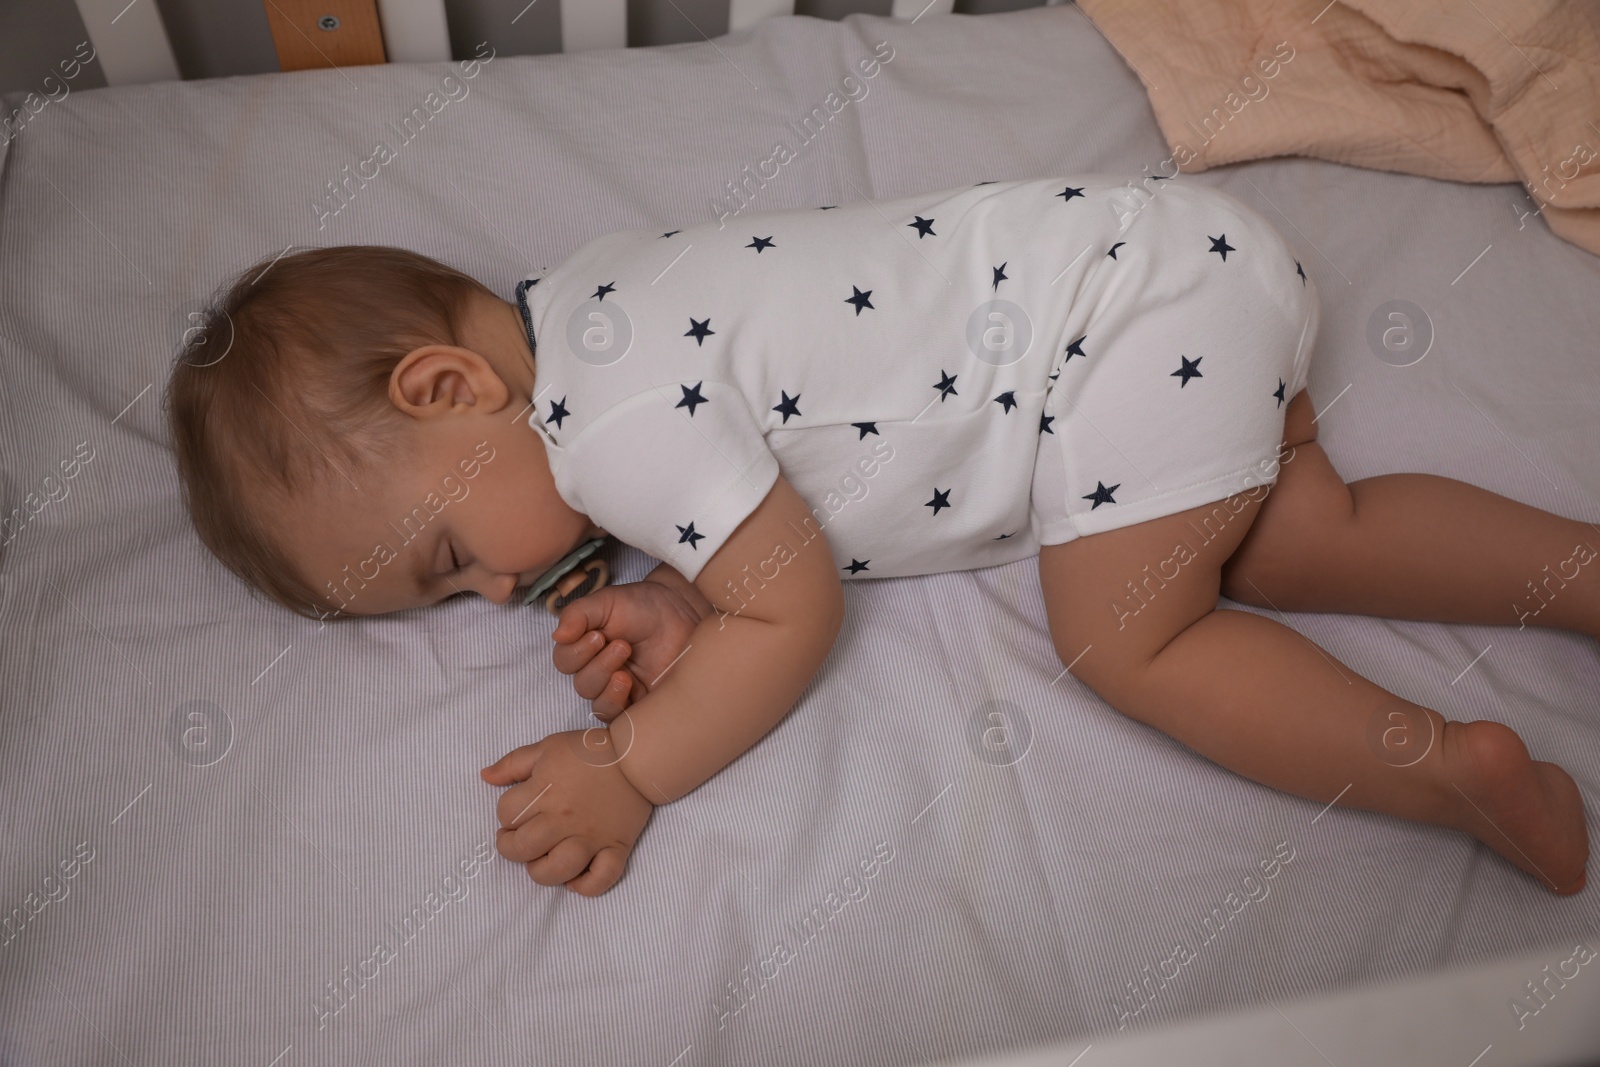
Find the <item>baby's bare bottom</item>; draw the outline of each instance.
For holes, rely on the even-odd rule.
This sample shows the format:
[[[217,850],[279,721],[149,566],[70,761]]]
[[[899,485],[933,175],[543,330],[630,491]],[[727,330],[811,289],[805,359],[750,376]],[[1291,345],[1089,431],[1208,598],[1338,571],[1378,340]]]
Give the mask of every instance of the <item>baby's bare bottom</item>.
[[[1560,894],[1581,890],[1588,848],[1581,797],[1571,777],[1552,763],[1532,761],[1515,731],[1493,721],[1451,722],[1374,684],[1283,623],[1252,613],[1217,608],[1219,594],[1273,611],[1343,612],[1470,623],[1555,626],[1600,637],[1600,565],[1584,566],[1600,545],[1596,526],[1556,516],[1456,480],[1422,474],[1396,474],[1344,484],[1317,443],[1310,397],[1301,391],[1286,412],[1285,448],[1275,486],[1156,520],[1040,549],[1039,570],[1053,642],[1070,671],[1120,711],[1252,780],[1322,803],[1337,802],[1466,831]],[[1535,599],[1528,583],[1543,583]]]

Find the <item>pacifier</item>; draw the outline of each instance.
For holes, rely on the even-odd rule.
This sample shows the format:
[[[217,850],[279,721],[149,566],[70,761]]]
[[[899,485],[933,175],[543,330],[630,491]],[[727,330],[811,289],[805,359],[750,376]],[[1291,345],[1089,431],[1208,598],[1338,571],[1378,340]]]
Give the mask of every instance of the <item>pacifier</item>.
[[[568,603],[607,585],[610,577],[608,564],[602,559],[586,559],[595,554],[606,541],[607,537],[596,537],[586,542],[565,557],[536,581],[523,601],[524,605],[531,604],[542,596],[547,610],[555,616]]]

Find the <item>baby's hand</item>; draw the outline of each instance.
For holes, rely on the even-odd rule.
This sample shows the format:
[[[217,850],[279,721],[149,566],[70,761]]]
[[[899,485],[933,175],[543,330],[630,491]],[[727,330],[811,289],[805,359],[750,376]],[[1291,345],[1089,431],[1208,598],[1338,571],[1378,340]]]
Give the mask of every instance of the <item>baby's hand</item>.
[[[685,651],[692,631],[712,607],[692,584],[663,564],[644,581],[605,587],[563,607],[552,636],[556,643],[552,658],[560,673],[574,675],[574,687],[580,696],[591,701],[594,715],[608,724],[630,704],[645,696]]]
[[[530,876],[541,885],[559,885],[586,896],[599,896],[621,880],[632,849],[655,808],[622,773],[608,749],[601,755],[585,747],[586,735],[605,735],[607,731],[600,726],[590,731],[570,731],[549,735],[539,742],[514,749],[479,773],[490,785],[513,785],[499,799],[496,812],[503,828],[496,833],[496,849],[508,859],[525,863]]]

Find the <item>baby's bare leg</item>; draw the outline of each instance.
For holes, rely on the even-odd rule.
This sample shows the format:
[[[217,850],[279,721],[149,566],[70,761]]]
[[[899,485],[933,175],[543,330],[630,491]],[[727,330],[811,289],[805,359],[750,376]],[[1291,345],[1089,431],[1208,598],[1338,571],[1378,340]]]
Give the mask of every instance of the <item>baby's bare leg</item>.
[[[1345,485],[1317,443],[1309,396],[1302,391],[1286,411],[1286,448],[1278,477],[1249,532],[1222,570],[1222,593],[1239,602],[1288,611],[1344,612],[1410,619],[1501,625],[1560,627],[1600,638],[1600,527],[1543,511],[1452,478],[1412,473],[1378,476]]]
[[[1216,608],[1222,566],[1244,538],[1263,503],[1243,497],[1040,550],[1039,569],[1054,645],[1071,671],[1120,711],[1167,733],[1208,758],[1255,781],[1322,803],[1331,801],[1467,831],[1560,894],[1581,890],[1588,849],[1581,800],[1572,779],[1552,764],[1532,762],[1514,731],[1494,722],[1457,723],[1390,693],[1361,676],[1296,632],[1267,617]],[[1194,551],[1174,566],[1175,546],[1183,543]],[[1214,535],[1203,543],[1195,531],[1203,528]]]

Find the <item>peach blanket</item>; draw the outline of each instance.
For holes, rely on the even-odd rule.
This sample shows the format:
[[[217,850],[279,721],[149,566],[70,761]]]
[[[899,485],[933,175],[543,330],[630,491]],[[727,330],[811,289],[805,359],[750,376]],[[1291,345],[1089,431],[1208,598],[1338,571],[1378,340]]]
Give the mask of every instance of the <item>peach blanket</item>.
[[[1266,156],[1303,155],[1367,167],[1469,182],[1522,182],[1528,195],[1513,203],[1520,227],[1541,213],[1554,234],[1599,255],[1600,251],[1600,5],[1582,0],[1175,0],[1077,0],[1080,8],[1140,75],[1173,154],[1170,164],[1185,172]]]

